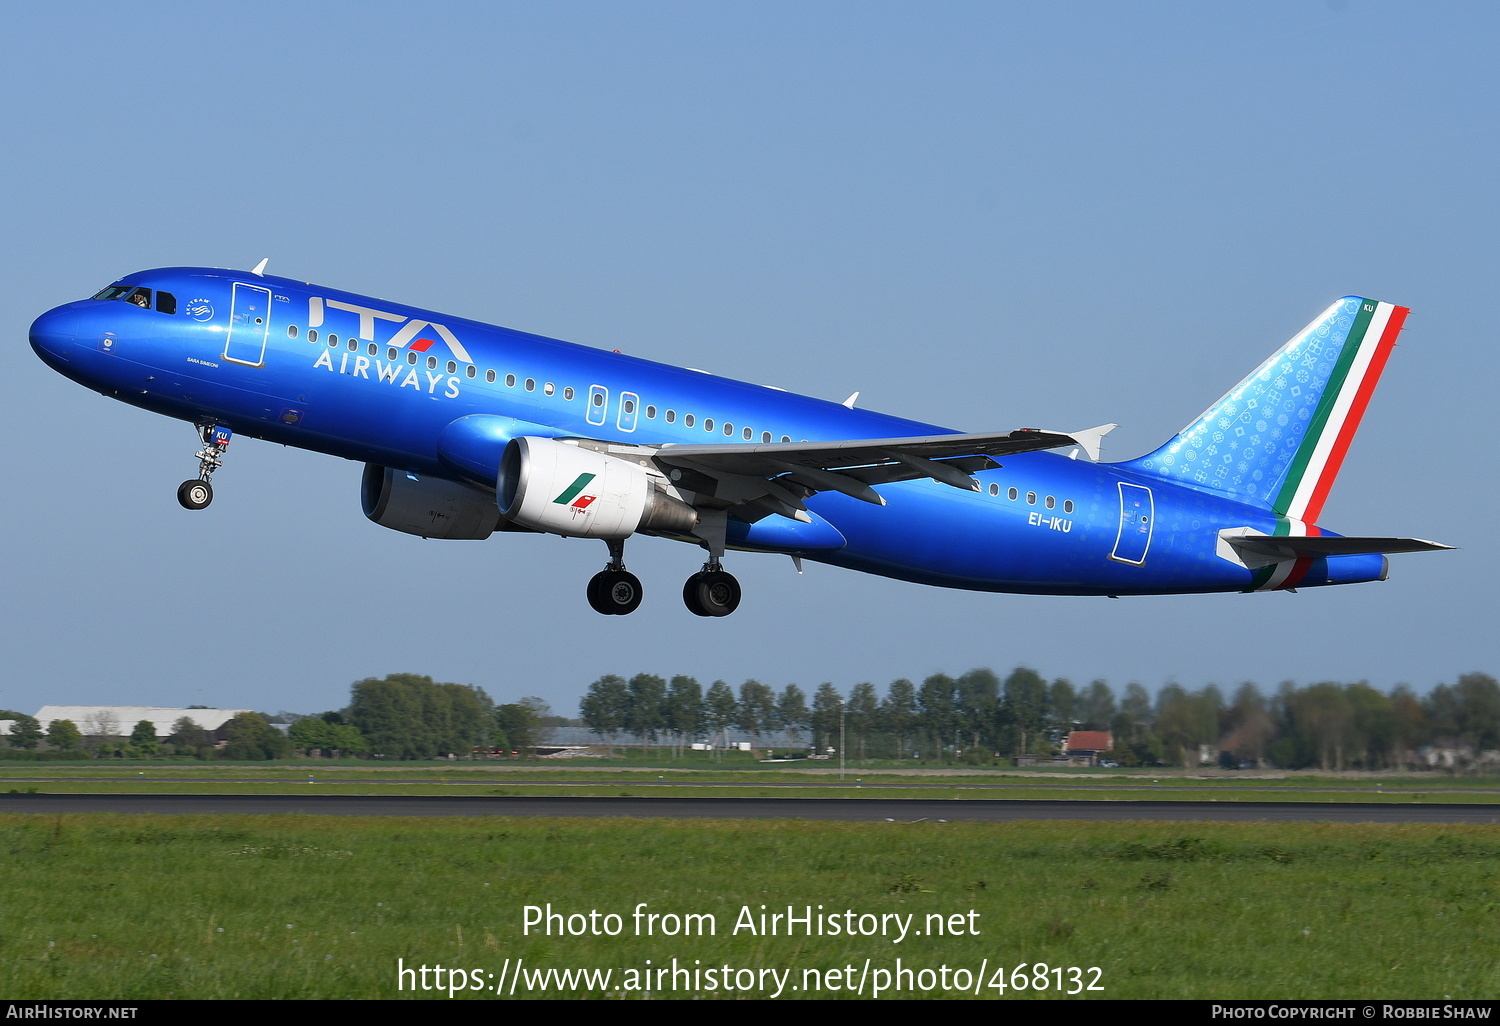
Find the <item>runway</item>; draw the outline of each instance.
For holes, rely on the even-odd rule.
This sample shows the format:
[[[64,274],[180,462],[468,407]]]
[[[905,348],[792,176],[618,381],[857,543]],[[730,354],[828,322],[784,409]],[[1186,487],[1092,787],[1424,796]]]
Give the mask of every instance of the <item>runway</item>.
[[[510,816],[792,819],[877,822],[884,821],[1002,822],[1023,820],[1378,823],[1393,824],[1451,823],[1500,824],[1500,804],[1081,800],[821,798],[773,797],[736,798],[612,797],[227,795],[154,794],[0,794],[0,813],[60,814],[65,813],[415,816]]]

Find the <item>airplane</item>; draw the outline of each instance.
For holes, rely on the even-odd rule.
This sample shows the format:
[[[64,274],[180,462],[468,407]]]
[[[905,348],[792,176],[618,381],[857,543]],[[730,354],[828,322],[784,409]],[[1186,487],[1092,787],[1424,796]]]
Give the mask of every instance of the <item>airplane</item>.
[[[739,606],[742,588],[722,564],[730,550],[780,553],[807,560],[924,584],[981,591],[1092,596],[1277,591],[1386,579],[1388,553],[1452,548],[1416,538],[1339,536],[1316,523],[1408,311],[1389,303],[1353,296],[1339,299],[1182,431],[1151,453],[1124,462],[1100,463],[1101,440],[1114,424],[1070,432],[1030,429],[972,434],[856,408],[857,392],[841,404],[267,274],[264,259],[251,271],[179,266],[129,273],[90,298],[44,312],[29,329],[32,348],[52,369],[107,396],[196,426],[199,473],[177,490],[183,508],[204,509],[233,436],[249,436],[363,462],[362,509],[379,526],[427,538],[480,540],[496,532],[538,532],[605,541],[610,559],[585,590],[590,607],[607,615],[631,614],[643,600],[642,582],[624,566],[624,541],[637,534],[681,540],[706,549],[706,561],[683,585],[684,605],[699,617],[727,616]]]

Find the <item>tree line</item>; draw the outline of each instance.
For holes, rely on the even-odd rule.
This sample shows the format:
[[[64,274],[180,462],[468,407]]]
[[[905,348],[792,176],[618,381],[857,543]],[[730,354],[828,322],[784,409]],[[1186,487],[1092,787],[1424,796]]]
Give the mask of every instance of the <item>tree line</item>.
[[[1206,760],[1230,767],[1245,765],[1325,769],[1382,769],[1476,761],[1500,748],[1500,683],[1485,673],[1469,673],[1420,697],[1404,684],[1385,694],[1365,683],[1322,682],[1300,687],[1287,681],[1268,694],[1251,681],[1239,685],[1229,697],[1213,683],[1193,692],[1171,682],[1152,695],[1139,683],[1128,683],[1119,695],[1102,679],[1080,688],[1064,678],[1048,681],[1035,671],[1021,666],[1002,678],[989,669],[976,669],[956,677],[936,673],[917,684],[902,678],[889,683],[881,696],[871,682],[856,683],[845,696],[831,683],[820,684],[810,697],[797,683],[778,691],[752,679],[735,688],[720,679],[705,689],[691,676],[605,675],[590,684],[580,706],[583,722],[606,744],[629,738],[647,746],[721,736],[733,728],[757,741],[771,734],[822,751],[837,747],[842,730],[846,755],[860,760],[921,758],[928,761],[989,763],[1024,755],[1057,756],[1071,730],[1110,731],[1114,745],[1103,757],[1125,766],[1199,766]]]
[[[869,681],[853,685],[845,695],[832,683],[819,684],[809,696],[797,683],[778,690],[751,679],[734,688],[721,679],[704,688],[692,676],[604,675],[589,685],[580,704],[581,720],[602,742],[681,747],[698,740],[728,741],[728,732],[825,753],[842,746],[846,756],[860,761],[893,759],[994,764],[1027,755],[1043,758],[1059,754],[1070,730],[1109,731],[1114,745],[1103,757],[1124,766],[1198,766],[1209,760],[1225,766],[1379,770],[1423,765],[1459,768],[1500,761],[1500,685],[1487,673],[1467,673],[1420,696],[1403,684],[1386,693],[1363,683],[1282,684],[1269,694],[1248,681],[1227,694],[1215,684],[1192,691],[1170,682],[1153,696],[1140,683],[1128,683],[1119,695],[1102,679],[1081,687],[1020,666],[1002,678],[988,669],[891,682],[881,695]],[[169,737],[158,739],[149,720],[137,723],[129,735],[87,734],[67,719],[42,725],[32,716],[0,709],[0,719],[13,719],[4,757],[145,758],[169,756],[258,760],[314,755],[409,760],[478,753],[520,756],[544,741],[551,727],[568,723],[537,697],[497,705],[482,689],[409,673],[355,681],[346,708],[295,718],[284,733],[260,713],[240,713],[225,725],[222,744],[188,716],[178,719]]]
[[[128,736],[117,733],[117,724],[87,734],[70,720],[55,720],[45,727],[30,715],[0,710],[0,719],[14,719],[5,755],[62,758],[149,758],[183,756],[256,761],[313,755],[325,757],[349,756],[407,760],[453,756],[529,754],[559,720],[541,699],[530,697],[498,705],[480,687],[434,681],[430,676],[396,674],[354,682],[347,707],[310,716],[295,716],[283,733],[264,713],[242,712],[224,723],[222,744],[189,716],[178,718],[169,737],[159,739],[150,720],[137,723]]]

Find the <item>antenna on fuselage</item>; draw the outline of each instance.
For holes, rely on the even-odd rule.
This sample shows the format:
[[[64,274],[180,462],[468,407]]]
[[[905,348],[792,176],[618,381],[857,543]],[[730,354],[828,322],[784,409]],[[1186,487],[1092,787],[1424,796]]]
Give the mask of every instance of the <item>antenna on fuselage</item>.
[[[852,410],[860,394],[860,391],[856,391],[840,404]]]
[[[253,268],[252,273],[258,276],[262,276],[268,263],[269,257],[263,259]]]

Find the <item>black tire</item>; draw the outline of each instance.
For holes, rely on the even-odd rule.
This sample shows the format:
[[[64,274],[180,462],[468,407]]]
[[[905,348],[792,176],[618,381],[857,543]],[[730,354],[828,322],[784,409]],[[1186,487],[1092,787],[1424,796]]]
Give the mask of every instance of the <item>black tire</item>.
[[[698,583],[704,575],[702,572],[693,575],[684,583],[683,596],[684,603],[690,612],[698,616],[705,617],[713,615],[700,604],[698,594]]]
[[[742,592],[739,583],[733,575],[723,571],[706,571],[696,575],[689,582],[693,592],[693,600],[688,602],[689,609],[700,615],[719,617],[730,615],[739,606]]]
[[[598,612],[608,615],[626,615],[638,609],[643,597],[643,589],[638,578],[627,571],[611,571],[607,570],[595,575],[589,582],[587,594],[590,605]]]
[[[209,482],[201,479],[193,479],[182,483],[177,490],[177,499],[184,508],[190,510],[200,510],[210,505],[213,498],[213,491]]]

